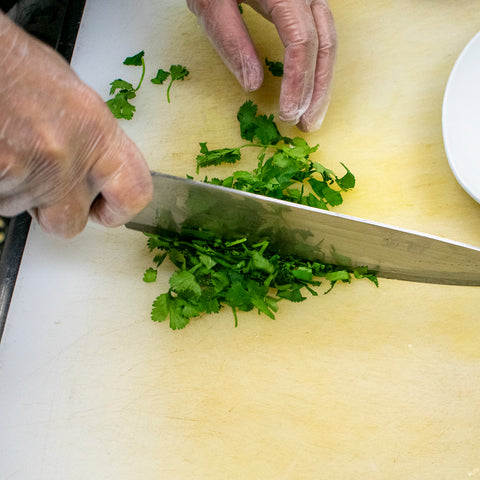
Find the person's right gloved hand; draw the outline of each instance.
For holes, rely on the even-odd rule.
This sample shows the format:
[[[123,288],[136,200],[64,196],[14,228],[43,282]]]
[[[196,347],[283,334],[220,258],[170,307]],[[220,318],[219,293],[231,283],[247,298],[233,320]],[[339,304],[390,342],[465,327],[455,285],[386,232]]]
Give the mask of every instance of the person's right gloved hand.
[[[188,7],[199,18],[207,36],[226,65],[236,77],[245,90],[252,91],[259,88],[263,80],[263,62],[259,59],[238,7],[242,3],[247,3],[274,24],[285,48],[284,69],[279,103],[281,119],[290,123],[296,123],[302,131],[313,131],[320,127],[328,107],[336,52],[336,33],[333,17],[326,0],[187,0]]]
[[[58,54],[20,29],[0,13],[0,215],[12,216],[28,210],[44,230],[61,237],[71,237],[83,230],[89,218],[106,226],[117,226],[126,222],[149,203],[152,193],[151,176],[143,155],[123,131],[101,98],[82,82]]]

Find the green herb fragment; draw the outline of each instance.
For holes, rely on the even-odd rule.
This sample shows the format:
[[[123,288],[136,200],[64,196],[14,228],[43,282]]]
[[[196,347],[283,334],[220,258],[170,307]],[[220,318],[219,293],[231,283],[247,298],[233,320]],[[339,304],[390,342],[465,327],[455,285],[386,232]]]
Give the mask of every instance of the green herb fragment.
[[[265,58],[265,63],[272,75],[278,77],[282,77],[284,73],[284,67],[282,62],[276,61],[271,61],[267,59],[269,58]]]
[[[146,234],[150,251],[161,250],[177,268],[171,277],[169,291],[158,296],[152,304],[151,319],[158,322],[169,320],[171,329],[183,329],[192,319],[206,313],[218,313],[223,307],[230,307],[237,326],[239,313],[255,310],[274,319],[281,299],[297,302],[305,301],[306,297],[301,293],[305,291],[317,296],[315,288],[321,285],[321,278],[325,278],[330,284],[329,292],[337,281],[349,283],[352,278],[366,278],[377,284],[376,277],[364,267],[354,269],[304,260],[290,255],[282,255],[266,241],[250,245],[246,238],[230,241],[224,241],[214,236],[208,239],[202,238],[205,232],[191,231],[189,236],[165,232],[157,234]]]
[[[152,283],[156,281],[157,277],[157,270],[154,270],[156,269],[150,267],[150,268],[147,269],[144,274],[143,281],[147,283]]]

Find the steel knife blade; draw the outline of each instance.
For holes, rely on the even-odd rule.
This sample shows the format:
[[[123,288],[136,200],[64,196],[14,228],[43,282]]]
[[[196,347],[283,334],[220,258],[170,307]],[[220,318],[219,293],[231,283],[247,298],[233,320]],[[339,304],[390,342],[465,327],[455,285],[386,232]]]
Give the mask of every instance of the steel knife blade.
[[[480,248],[434,236],[329,211],[296,204],[276,199],[152,171],[154,194],[152,202],[126,225],[130,229],[153,233],[163,230],[180,233],[207,231],[226,239],[247,238],[253,242],[267,239],[281,253],[296,255],[306,259],[352,267],[365,266],[380,277],[428,283],[480,286]]]

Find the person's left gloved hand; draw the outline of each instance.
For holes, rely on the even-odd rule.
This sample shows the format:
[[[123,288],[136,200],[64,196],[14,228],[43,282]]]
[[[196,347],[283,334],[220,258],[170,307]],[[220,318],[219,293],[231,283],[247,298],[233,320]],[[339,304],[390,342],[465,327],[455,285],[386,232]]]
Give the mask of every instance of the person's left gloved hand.
[[[244,1],[273,22],[285,47],[284,72],[280,96],[280,118],[287,122],[297,124],[300,129],[307,131],[318,129],[321,125],[328,107],[336,50],[336,34],[333,18],[326,0],[248,0]],[[258,57],[238,7],[242,0],[187,0],[188,7],[200,20],[208,37],[227,66],[246,90],[251,91],[258,89],[263,82],[263,64]]]

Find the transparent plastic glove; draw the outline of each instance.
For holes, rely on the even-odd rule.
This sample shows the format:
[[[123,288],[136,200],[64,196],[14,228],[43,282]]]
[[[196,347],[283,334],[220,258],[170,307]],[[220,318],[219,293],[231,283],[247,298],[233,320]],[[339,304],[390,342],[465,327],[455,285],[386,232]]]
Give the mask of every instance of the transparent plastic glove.
[[[71,237],[83,230],[89,218],[106,226],[117,226],[126,222],[150,201],[152,193],[151,179],[148,167],[139,150],[120,128],[101,98],[81,81],[58,54],[24,32],[3,15],[0,15],[0,215],[11,216],[27,210],[36,218],[43,229],[50,233],[63,237]]]
[[[245,2],[234,0],[187,0],[188,7],[199,19],[209,39],[227,66],[247,91],[252,91],[259,88],[263,80],[263,63],[258,57],[238,7],[239,3],[247,3],[268,19],[273,22],[285,47],[284,68],[279,104],[280,118],[285,121],[294,124],[304,131],[310,131],[318,129],[323,121],[330,99],[329,92],[332,79],[336,49],[336,33],[333,18],[326,0],[249,0]]]

